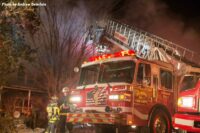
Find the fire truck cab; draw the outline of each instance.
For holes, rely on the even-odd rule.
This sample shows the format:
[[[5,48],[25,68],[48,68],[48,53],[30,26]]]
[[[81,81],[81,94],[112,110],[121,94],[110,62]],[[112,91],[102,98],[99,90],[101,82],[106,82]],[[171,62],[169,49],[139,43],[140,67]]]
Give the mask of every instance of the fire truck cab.
[[[175,106],[174,102],[176,93],[175,89],[175,76],[173,75],[174,67],[170,64],[160,61],[151,61],[143,59],[137,57],[134,51],[128,49],[127,51],[123,51],[112,54],[108,54],[92,57],[81,66],[80,80],[76,89],[72,90],[71,94],[70,101],[76,105],[79,110],[80,111],[67,114],[67,122],[87,124],[91,124],[100,125],[104,127],[111,125],[118,127],[119,132],[127,133],[131,128],[143,132],[148,132],[161,133],[159,132],[171,133],[172,127],[171,120]],[[119,127],[123,127],[122,131]],[[127,131],[124,130],[126,126]]]
[[[174,116],[173,127],[174,125],[175,129],[183,130],[191,132],[200,132],[200,114],[199,116],[200,108],[199,102],[200,94],[200,68],[190,67],[190,68],[187,74],[182,78],[180,86],[180,91],[178,101],[178,107],[177,112]]]

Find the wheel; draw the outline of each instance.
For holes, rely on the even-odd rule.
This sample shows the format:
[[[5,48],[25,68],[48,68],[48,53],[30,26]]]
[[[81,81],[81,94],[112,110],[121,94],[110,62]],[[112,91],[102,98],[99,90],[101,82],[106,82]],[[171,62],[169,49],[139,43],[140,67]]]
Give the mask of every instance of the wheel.
[[[171,133],[172,131],[172,126],[170,116],[167,112],[162,109],[157,109],[153,112],[150,122],[150,132],[153,133]]]

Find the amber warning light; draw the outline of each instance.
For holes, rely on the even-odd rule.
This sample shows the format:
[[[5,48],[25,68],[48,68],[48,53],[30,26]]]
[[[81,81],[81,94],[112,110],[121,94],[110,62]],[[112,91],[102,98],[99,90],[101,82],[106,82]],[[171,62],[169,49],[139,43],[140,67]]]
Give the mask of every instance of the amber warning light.
[[[102,60],[112,58],[118,57],[129,56],[134,56],[135,55],[135,51],[131,50],[125,50],[127,51],[122,51],[111,54],[105,54],[103,55],[90,57],[88,60],[89,62]]]

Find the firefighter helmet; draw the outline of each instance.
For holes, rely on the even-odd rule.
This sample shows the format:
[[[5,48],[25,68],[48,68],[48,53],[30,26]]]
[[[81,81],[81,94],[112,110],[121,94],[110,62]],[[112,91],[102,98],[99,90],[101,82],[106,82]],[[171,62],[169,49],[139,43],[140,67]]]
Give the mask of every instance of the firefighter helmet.
[[[62,90],[63,93],[69,92],[69,88],[68,87],[64,87]]]

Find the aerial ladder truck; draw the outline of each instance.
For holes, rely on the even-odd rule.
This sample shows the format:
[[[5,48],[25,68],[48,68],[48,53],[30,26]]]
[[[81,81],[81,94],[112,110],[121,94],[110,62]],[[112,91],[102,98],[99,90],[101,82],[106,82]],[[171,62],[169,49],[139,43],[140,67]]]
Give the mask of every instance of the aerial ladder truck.
[[[173,118],[174,113],[177,111],[177,101],[179,90],[179,84],[183,76],[189,73],[192,68],[197,70],[200,65],[200,57],[194,52],[176,44],[144,31],[138,29],[132,26],[124,24],[114,20],[108,20],[102,38],[103,43],[110,45],[117,46],[121,51],[112,52],[91,57],[82,64],[79,83],[76,88],[71,91],[70,102],[76,105],[78,110],[67,114],[67,122],[71,122],[75,124],[81,124],[94,125],[98,129],[97,132],[118,132],[124,133],[129,132],[132,130],[137,130],[137,132],[166,133],[171,133],[173,128],[172,124],[174,119]]]

